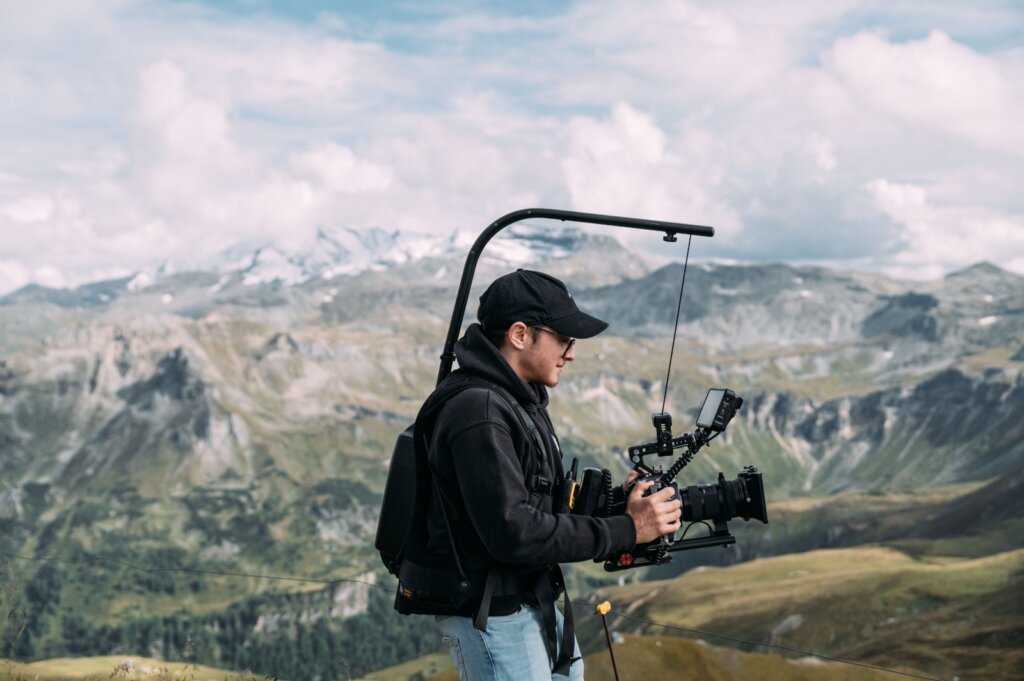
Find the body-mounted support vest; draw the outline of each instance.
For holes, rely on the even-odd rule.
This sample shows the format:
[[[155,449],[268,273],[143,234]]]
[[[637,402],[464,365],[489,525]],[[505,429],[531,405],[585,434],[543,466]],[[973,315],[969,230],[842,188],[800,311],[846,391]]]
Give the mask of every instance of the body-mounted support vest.
[[[513,568],[491,561],[485,568],[474,570],[463,561],[456,547],[447,509],[453,506],[445,497],[428,457],[429,446],[435,423],[444,405],[457,394],[470,388],[483,388],[491,391],[507,403],[539,452],[549,458],[549,451],[535,422],[525,408],[503,387],[462,371],[455,371],[445,379],[423,405],[414,423],[398,437],[390,465],[379,519],[375,544],[386,567],[400,579],[394,608],[403,614],[462,615],[479,598],[474,618],[474,627],[485,632],[492,599],[503,572]],[[531,590],[541,611],[545,632],[545,641],[554,672],[567,675],[574,650],[574,626],[571,605],[560,568],[552,564],[537,576]],[[454,563],[440,563],[430,557],[426,549],[426,519],[429,500],[432,496],[438,499]],[[528,453],[522,466],[532,505],[539,508],[544,497],[556,493],[557,481],[536,472],[535,457]],[[564,623],[560,652],[557,643],[557,628],[554,605],[561,591],[563,595]]]

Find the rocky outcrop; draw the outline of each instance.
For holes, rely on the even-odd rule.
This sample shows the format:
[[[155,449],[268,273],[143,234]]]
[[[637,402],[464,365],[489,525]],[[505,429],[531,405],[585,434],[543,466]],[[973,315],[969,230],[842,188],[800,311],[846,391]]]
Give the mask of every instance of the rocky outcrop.
[[[805,491],[831,492],[849,489],[891,490],[988,479],[1014,469],[1024,457],[1024,375],[998,372],[973,378],[954,368],[940,372],[911,389],[896,388],[817,403],[782,393],[761,393],[752,396],[744,406],[743,419],[751,429],[773,432],[794,443],[793,449],[808,452],[810,461]]]

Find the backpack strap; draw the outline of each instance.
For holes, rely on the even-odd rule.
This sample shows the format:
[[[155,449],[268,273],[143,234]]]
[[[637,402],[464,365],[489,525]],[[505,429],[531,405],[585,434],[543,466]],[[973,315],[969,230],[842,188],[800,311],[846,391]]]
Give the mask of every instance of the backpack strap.
[[[464,589],[469,589],[469,581],[460,559],[455,545],[454,536],[446,509],[446,500],[435,476],[431,475],[431,483],[434,494],[440,499],[440,507],[445,527],[448,535],[450,547],[452,552],[457,572],[460,579],[459,586]]]
[[[545,642],[553,668],[553,673],[568,676],[570,665],[581,658],[573,657],[575,645],[574,619],[571,602],[564,584],[564,579],[560,566],[554,564],[549,567],[549,572],[541,576],[533,589],[540,608],[545,631]],[[563,597],[563,610],[564,616],[561,643],[557,638],[557,621],[555,613],[555,603],[560,591]]]
[[[535,421],[524,406],[505,388],[496,384],[488,384],[484,387],[492,390],[503,398],[517,416],[521,426],[528,432],[537,450],[546,460],[551,457]],[[530,493],[530,505],[538,507],[543,496],[554,494],[556,481],[551,479],[536,472],[536,463],[534,457],[528,455],[524,464],[524,480]]]
[[[417,428],[425,436],[432,432],[434,423],[441,409],[448,400],[464,390],[472,388],[484,388],[498,395],[506,404],[517,418],[520,425],[529,435],[535,448],[547,460],[551,458],[543,437],[534,419],[523,405],[503,386],[467,373],[456,371],[451,374],[428,401],[429,409],[425,406],[426,412],[417,417]],[[537,473],[535,459],[528,455],[521,463],[523,467],[524,480],[530,493],[530,505],[538,507],[543,496],[554,494],[557,481]],[[424,449],[429,448],[429,441],[424,441]],[[421,424],[421,418],[430,420]]]

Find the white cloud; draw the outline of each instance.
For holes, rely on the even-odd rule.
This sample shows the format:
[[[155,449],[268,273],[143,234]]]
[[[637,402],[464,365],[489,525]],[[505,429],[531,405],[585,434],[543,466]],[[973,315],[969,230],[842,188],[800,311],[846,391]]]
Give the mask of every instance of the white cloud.
[[[66,286],[68,282],[66,276],[59,270],[53,266],[45,265],[35,269],[32,273],[31,279],[40,284],[53,288],[61,288]]]
[[[678,0],[650,0],[640,9],[632,3],[604,0],[576,3],[560,26],[568,44],[559,53],[558,69],[549,75],[553,83],[549,94],[561,101],[605,104],[610,101],[655,102],[666,111],[697,116],[707,115],[713,106],[725,103],[746,109],[759,100],[781,96],[812,47],[822,24],[827,25],[849,10],[850,2],[839,0],[827,3],[777,2],[771,5],[747,0],[707,3]],[[550,57],[547,50],[536,57],[538,63]],[[572,77],[562,77],[568,69]]]
[[[805,143],[807,150],[812,157],[817,168],[827,173],[835,170],[838,164],[835,152],[834,144],[832,140],[818,133],[811,133],[805,138]]]
[[[982,261],[988,261],[1019,272],[1024,272],[1024,215],[1004,215],[984,206],[937,206],[929,200],[926,190],[919,186],[891,182],[885,179],[875,179],[865,186],[879,210],[901,227],[903,247],[890,258],[887,269],[895,274],[919,278],[937,277],[949,270]]]
[[[344,193],[379,192],[387,189],[393,182],[393,173],[389,168],[375,164],[359,158],[350,148],[329,141],[319,143],[291,158],[290,165],[297,173],[309,176],[329,191]]]
[[[26,269],[20,262],[11,260],[0,260],[0,294],[14,290],[30,283],[30,276]]]
[[[736,229],[740,222],[737,212],[715,194],[721,178],[715,167],[715,142],[706,132],[698,129],[689,130],[677,140],[671,141],[650,117],[627,103],[614,105],[608,120],[580,117],[568,121],[566,133],[568,140],[566,156],[561,163],[573,207],[579,210],[712,225]]]
[[[924,125],[944,133],[969,140],[989,149],[1024,153],[1024,127],[1020,123],[1021,111],[1024,107],[1024,83],[1008,74],[1008,68],[994,58],[981,54],[953,40],[945,32],[935,31],[922,40],[894,44],[878,33],[862,33],[838,41],[826,60],[830,67],[849,86],[851,96],[881,111],[913,124]]]
[[[35,283],[54,288],[66,287],[69,279],[58,269],[49,265],[44,265],[29,269],[17,262],[6,260],[0,260],[0,291],[10,291],[30,283]]]
[[[144,67],[141,73],[138,103],[134,126],[133,171],[137,173],[147,197],[155,208],[162,211],[202,211],[204,206],[230,186],[251,183],[257,159],[230,139],[227,111],[229,103],[199,96],[190,89],[185,72],[176,64],[165,59]]]
[[[57,34],[63,35],[110,24],[113,15],[128,8],[131,4],[130,0],[93,0],[89,2],[79,2],[75,0],[37,0],[30,3],[7,3],[4,8],[4,21],[0,23],[0,39],[7,41],[24,41],[31,43],[37,40],[50,38]]]
[[[16,223],[27,224],[43,222],[50,218],[54,210],[54,202],[50,197],[42,194],[32,194],[19,198],[0,206],[0,214]]]
[[[908,248],[898,266],[924,270],[960,265],[952,251],[926,245],[922,235],[943,221],[986,226],[995,235],[1017,227],[1024,129],[1014,119],[1022,104],[1024,56],[986,48],[983,37],[1000,30],[992,16],[970,9],[935,12],[909,1],[890,11],[856,0],[767,6],[750,0],[711,3],[653,0],[642,6],[599,0],[534,14],[480,11],[426,23],[353,16],[300,23],[263,14],[233,18],[197,3],[63,2],[51,0],[15,7],[0,28],[0,149],[0,290],[60,271],[71,284],[104,273],[129,271],[162,259],[205,255],[243,239],[303,238],[322,224],[444,231],[478,230],[506,211],[539,205],[713,224],[720,232],[703,253],[742,258],[829,258],[892,267],[879,213],[901,225]],[[923,188],[927,198],[916,209],[908,185]],[[967,17],[971,41],[957,33],[958,17]]]

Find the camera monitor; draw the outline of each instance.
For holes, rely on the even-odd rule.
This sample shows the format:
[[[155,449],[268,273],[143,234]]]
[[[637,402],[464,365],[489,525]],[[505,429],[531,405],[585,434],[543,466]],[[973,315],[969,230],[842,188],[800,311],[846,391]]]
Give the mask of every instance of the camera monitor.
[[[697,419],[697,426],[716,432],[724,431],[730,421],[742,404],[742,399],[729,389],[709,389]]]

